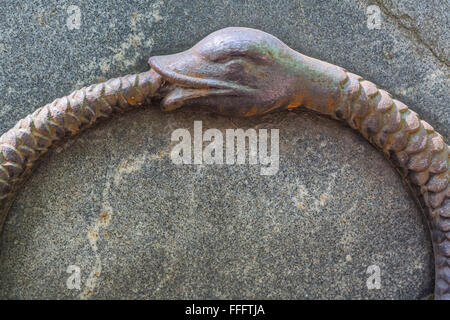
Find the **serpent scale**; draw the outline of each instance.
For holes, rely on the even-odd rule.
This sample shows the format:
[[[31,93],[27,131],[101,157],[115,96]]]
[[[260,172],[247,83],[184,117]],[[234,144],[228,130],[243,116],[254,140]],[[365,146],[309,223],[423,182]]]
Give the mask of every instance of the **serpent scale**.
[[[72,136],[91,126],[99,119],[108,117],[115,113],[129,110],[162,98],[161,105],[163,110],[173,110],[189,104],[200,105],[220,114],[236,116],[251,116],[302,106],[346,123],[352,128],[358,131],[371,143],[384,153],[410,187],[427,219],[431,232],[435,261],[435,298],[450,300],[450,150],[443,137],[416,113],[371,82],[334,65],[302,55],[288,47],[272,35],[251,28],[226,28],[213,33],[188,50],[174,55],[151,57],[149,61],[151,68],[148,72],[113,79],[78,90],[39,109],[18,122],[14,127],[0,137],[0,228],[3,223],[15,194],[23,178],[29,174],[37,160],[56,142],[67,136]]]

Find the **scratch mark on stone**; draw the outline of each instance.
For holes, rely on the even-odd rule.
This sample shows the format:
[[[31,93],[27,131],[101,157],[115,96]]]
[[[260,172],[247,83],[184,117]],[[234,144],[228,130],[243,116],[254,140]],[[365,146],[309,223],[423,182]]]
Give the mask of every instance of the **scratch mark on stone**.
[[[95,255],[95,263],[90,273],[86,282],[86,286],[80,295],[80,299],[85,300],[92,296],[97,285],[100,275],[102,271],[102,267],[101,258],[98,252],[98,248],[97,244],[99,237],[100,231],[108,226],[110,222],[113,215],[113,210],[108,201],[107,198],[110,192],[110,179],[107,178],[106,184],[104,189],[102,193],[102,210],[98,218],[94,223],[89,229],[87,233],[87,237],[92,250]]]
[[[115,171],[113,179],[114,181],[114,185],[117,186],[121,183],[123,176],[140,170],[144,164],[147,158],[147,154],[143,154],[133,159],[129,158],[121,162],[121,163],[117,168]]]
[[[300,209],[304,208],[312,210],[316,212],[320,212],[322,207],[328,202],[328,200],[333,198],[335,194],[331,191],[336,185],[336,181],[349,166],[348,164],[344,164],[339,170],[330,174],[331,179],[328,180],[327,185],[325,189],[321,194],[319,198],[315,197],[316,196],[310,194],[310,192],[306,186],[302,184],[298,183],[297,186],[297,195],[294,197],[292,199],[296,207]]]
[[[379,6],[381,11],[387,16],[396,22],[399,27],[404,30],[408,31],[412,39],[417,40],[413,42],[415,42],[422,45],[429,50],[433,57],[448,68],[450,65],[449,59],[443,54],[441,54],[431,45],[423,38],[417,26],[413,23],[414,21],[409,15],[405,14],[399,15],[393,12],[383,1],[379,0],[373,0]]]

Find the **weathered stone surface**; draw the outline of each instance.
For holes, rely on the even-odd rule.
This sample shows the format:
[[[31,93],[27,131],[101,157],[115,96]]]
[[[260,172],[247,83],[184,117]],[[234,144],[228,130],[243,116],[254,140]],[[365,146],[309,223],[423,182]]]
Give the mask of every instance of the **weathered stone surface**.
[[[381,155],[352,131],[333,121],[300,111],[283,113],[253,120],[233,119],[185,111],[163,115],[154,106],[111,120],[67,143],[50,155],[26,184],[16,200],[1,236],[0,255],[0,298],[424,298],[433,291],[432,255],[429,235],[420,212],[398,176]],[[450,118],[448,107],[448,14],[440,1],[403,1],[393,4],[388,1],[174,1],[117,1],[106,4],[89,1],[79,5],[82,16],[80,29],[68,30],[66,6],[50,1],[38,5],[9,0],[0,7],[0,131],[4,132],[36,108],[79,87],[99,80],[147,69],[146,60],[150,55],[176,52],[187,48],[212,31],[231,25],[255,27],[272,33],[300,52],[339,65],[376,83],[418,112],[448,139]],[[167,155],[171,151],[170,133],[180,127],[192,128],[194,120],[203,120],[205,128],[280,128],[280,171],[274,176],[259,176],[259,166],[174,166]],[[374,2],[381,8],[383,19],[380,31],[367,29],[365,9]],[[381,290],[366,290],[366,268],[373,263],[381,267]],[[79,265],[82,275],[82,291],[67,290],[68,265]]]
[[[3,297],[75,297],[79,294],[66,288],[66,266],[77,265],[82,269],[83,293],[94,292],[93,297],[160,298],[417,298],[428,294],[432,287],[431,254],[427,232],[416,206],[397,176],[380,154],[353,132],[337,123],[308,113],[287,112],[262,119],[247,120],[229,119],[184,111],[166,116],[153,107],[106,123],[64,146],[43,163],[18,197],[3,234],[0,281]],[[171,149],[170,134],[176,128],[192,128],[194,120],[203,119],[204,128],[213,127],[222,129],[240,127],[280,128],[280,171],[274,176],[260,176],[260,166],[198,165],[174,166],[168,155]],[[382,269],[383,288],[377,292],[366,289],[366,268],[374,263]],[[87,279],[93,275],[96,282],[90,286]]]

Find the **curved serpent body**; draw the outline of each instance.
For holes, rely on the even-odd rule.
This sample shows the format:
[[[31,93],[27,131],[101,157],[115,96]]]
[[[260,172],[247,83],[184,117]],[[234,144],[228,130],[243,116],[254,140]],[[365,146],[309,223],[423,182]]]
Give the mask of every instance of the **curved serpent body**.
[[[97,119],[144,104],[150,103],[152,98],[164,97],[161,105],[163,110],[173,110],[185,105],[201,105],[217,113],[235,116],[250,116],[302,106],[344,122],[358,131],[387,156],[405,179],[417,198],[427,218],[431,232],[435,257],[435,299],[450,299],[450,149],[441,136],[412,110],[372,83],[339,67],[299,54],[271,35],[254,29],[242,28],[226,28],[210,35],[189,50],[173,55],[152,57],[149,61],[152,70],[141,74],[127,76],[84,88],[41,108],[17,123],[15,127],[0,137],[0,227],[5,218],[19,182],[30,172],[34,163],[56,141],[68,135],[73,135],[92,125]]]
[[[364,80],[360,77],[348,72],[340,87],[342,94],[330,111],[330,115],[337,119],[345,120],[352,128],[357,130],[367,139],[385,154],[406,180],[419,201],[431,228],[434,253],[435,257],[435,297],[441,299],[450,299],[450,189],[449,185],[450,169],[450,149],[441,136],[426,122],[420,119],[417,114],[399,101],[392,99],[389,93],[376,87],[373,83]]]
[[[0,137],[0,231],[10,206],[21,181],[31,172],[36,161],[56,142],[68,136],[72,136],[91,126],[100,119],[109,117],[114,113],[126,111],[145,104],[149,104],[152,98],[158,90],[161,83],[161,77],[153,71],[149,71],[140,74],[111,79],[106,82],[85,87],[42,107],[18,122],[15,126]]]

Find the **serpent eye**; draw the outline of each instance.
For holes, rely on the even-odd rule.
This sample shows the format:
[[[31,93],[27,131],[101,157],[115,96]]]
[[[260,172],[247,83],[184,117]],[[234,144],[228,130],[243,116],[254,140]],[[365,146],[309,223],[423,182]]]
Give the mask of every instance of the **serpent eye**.
[[[223,56],[218,58],[213,61],[215,63],[223,64],[228,62],[232,60],[234,57],[227,55],[229,56]]]

